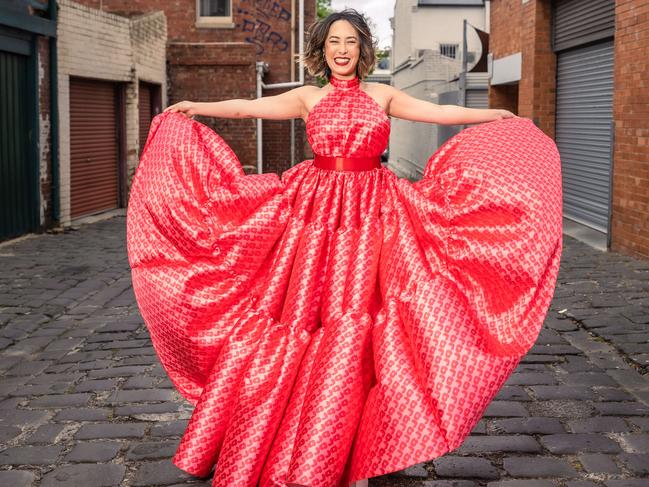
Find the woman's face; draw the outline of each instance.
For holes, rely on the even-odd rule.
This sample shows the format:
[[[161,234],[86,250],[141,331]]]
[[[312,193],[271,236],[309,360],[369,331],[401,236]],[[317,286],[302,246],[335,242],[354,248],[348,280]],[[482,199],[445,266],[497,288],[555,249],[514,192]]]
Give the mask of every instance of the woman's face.
[[[326,61],[334,76],[343,79],[353,79],[356,75],[356,68],[360,58],[360,41],[358,33],[354,27],[349,21],[341,19],[334,22],[330,26],[329,31],[325,40],[325,55]]]

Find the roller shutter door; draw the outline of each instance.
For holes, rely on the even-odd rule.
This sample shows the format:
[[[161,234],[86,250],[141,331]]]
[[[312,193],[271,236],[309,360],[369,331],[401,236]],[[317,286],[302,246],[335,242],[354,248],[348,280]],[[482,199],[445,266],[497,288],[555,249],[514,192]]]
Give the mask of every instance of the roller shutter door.
[[[116,208],[119,204],[119,150],[117,108],[117,87],[116,83],[75,78],[70,78],[70,138],[71,160],[71,216],[74,218]]]
[[[470,108],[483,109],[489,109],[488,98],[488,88],[489,80],[487,72],[469,72],[466,76],[465,106]]]
[[[562,160],[564,207],[564,215],[573,220],[603,232],[607,232],[610,201],[611,155],[614,46],[613,40],[560,52],[558,56],[557,74],[556,141]]]
[[[482,90],[472,89],[466,91],[466,107],[471,108],[481,109],[485,109],[489,108],[488,101],[488,90]]]
[[[557,59],[556,141],[562,157],[564,204],[564,214],[567,218],[606,233],[609,225],[611,176],[612,170],[612,119],[615,6],[615,0],[561,0],[553,2],[552,42]]]

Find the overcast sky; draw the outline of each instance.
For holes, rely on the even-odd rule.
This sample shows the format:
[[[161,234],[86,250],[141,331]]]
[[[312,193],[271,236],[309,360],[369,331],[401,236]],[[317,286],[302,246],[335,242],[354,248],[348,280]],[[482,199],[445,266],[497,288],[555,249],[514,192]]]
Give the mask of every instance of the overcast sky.
[[[361,12],[370,18],[375,24],[374,36],[378,38],[378,44],[380,48],[390,47],[391,43],[391,38],[392,32],[390,27],[389,18],[394,14],[394,0],[356,0],[352,1],[348,0],[332,0],[332,8],[337,11],[348,7],[353,8]]]

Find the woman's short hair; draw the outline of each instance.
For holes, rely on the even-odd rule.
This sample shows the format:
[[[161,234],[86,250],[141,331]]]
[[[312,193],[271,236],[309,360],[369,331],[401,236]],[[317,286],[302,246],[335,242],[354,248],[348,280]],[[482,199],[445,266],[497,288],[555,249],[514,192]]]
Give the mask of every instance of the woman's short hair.
[[[309,73],[313,76],[323,76],[329,79],[331,72],[324,55],[324,48],[327,35],[332,24],[339,20],[346,20],[352,24],[358,33],[360,45],[360,55],[356,69],[356,73],[359,79],[364,79],[374,67],[376,62],[376,56],[377,40],[372,34],[364,15],[352,8],[347,8],[341,11],[332,13],[325,18],[315,22],[309,27],[307,34],[307,43],[304,54],[304,63]]]

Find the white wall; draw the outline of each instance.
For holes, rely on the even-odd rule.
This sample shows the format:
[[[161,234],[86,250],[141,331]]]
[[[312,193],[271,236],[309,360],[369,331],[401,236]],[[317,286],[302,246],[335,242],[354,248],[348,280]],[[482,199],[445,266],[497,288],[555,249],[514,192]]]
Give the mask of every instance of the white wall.
[[[489,2],[485,2],[487,7],[417,7],[417,0],[396,0],[394,12],[393,49],[392,62],[394,68],[407,60],[408,56],[415,56],[417,49],[428,49],[439,50],[440,43],[458,44],[460,53],[462,46],[462,35],[463,19],[466,18],[469,23],[482,30],[489,31]],[[468,45],[468,51],[478,51],[480,46],[479,38],[473,29],[468,29],[467,41]]]
[[[412,49],[420,49],[427,48],[439,50],[439,43],[458,44],[460,52],[462,48],[462,39],[463,19],[466,18],[468,22],[481,30],[485,30],[485,9],[481,7],[418,7],[412,16],[412,24],[411,41]],[[480,47],[479,38],[473,29],[469,28],[467,32],[468,51],[479,51]]]
[[[167,106],[166,59],[166,53],[167,31],[166,18],[163,11],[159,11],[132,18],[130,27],[135,73],[138,80],[161,85],[162,107]],[[129,144],[128,148],[127,179],[129,187],[139,161],[139,118],[137,100],[139,83],[132,83],[127,92],[127,118],[135,123],[127,124]],[[134,97],[133,102],[129,103],[130,96]]]
[[[437,150],[438,132],[438,125],[431,123],[413,122],[392,117],[389,145],[389,167],[399,176],[414,180],[421,176],[426,160]],[[433,51],[428,51],[416,62],[402,69],[393,76],[393,82],[396,87],[416,98],[439,104],[438,93],[457,90],[459,84],[455,81],[448,81],[452,74],[458,72],[460,65],[459,61],[451,60]]]
[[[396,0],[394,18],[392,69],[392,85],[414,97],[438,104],[438,94],[448,91],[456,91],[459,87],[457,81],[453,81],[461,71],[463,24],[464,18],[475,27],[488,32],[489,1],[485,7],[463,7],[435,6],[417,7],[417,0]],[[391,126],[389,167],[400,176],[415,179],[420,176],[426,162],[438,147],[438,126],[432,123],[412,122],[393,118]],[[473,29],[468,28],[467,49],[476,53],[474,63],[479,59],[481,47],[479,38]],[[440,55],[439,48],[440,43],[458,44],[456,60]],[[417,58],[417,50],[428,50]]]
[[[416,3],[416,0],[396,0],[394,9],[393,22],[393,37],[391,57],[392,70],[407,59],[411,54],[411,48],[412,40],[410,34],[412,27],[412,19],[411,10]]]

